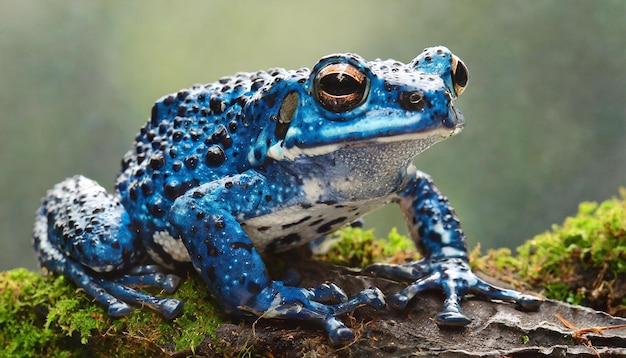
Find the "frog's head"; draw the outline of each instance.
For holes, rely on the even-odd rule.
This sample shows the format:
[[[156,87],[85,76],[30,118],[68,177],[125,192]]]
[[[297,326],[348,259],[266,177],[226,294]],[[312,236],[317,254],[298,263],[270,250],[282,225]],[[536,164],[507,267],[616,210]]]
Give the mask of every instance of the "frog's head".
[[[267,155],[277,160],[293,160],[301,156],[313,157],[330,153],[349,147],[411,141],[415,143],[415,150],[408,154],[412,157],[437,142],[460,132],[464,125],[464,120],[460,112],[454,108],[454,101],[465,88],[468,78],[467,69],[461,60],[444,47],[434,47],[425,50],[408,65],[392,60],[366,62],[357,55],[349,54],[330,55],[321,59],[314,67],[304,83],[285,92],[277,118],[276,132],[279,138],[269,149]]]

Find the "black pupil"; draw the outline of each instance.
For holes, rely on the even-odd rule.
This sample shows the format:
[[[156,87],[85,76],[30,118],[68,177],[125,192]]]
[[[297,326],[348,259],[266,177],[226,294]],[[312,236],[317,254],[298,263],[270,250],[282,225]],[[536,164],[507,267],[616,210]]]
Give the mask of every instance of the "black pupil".
[[[458,63],[454,74],[454,82],[458,85],[463,87],[467,85],[468,76],[464,66],[460,63]]]
[[[333,96],[343,96],[359,92],[361,84],[352,77],[345,74],[334,73],[334,74],[327,75],[320,79],[320,88],[325,92]]]

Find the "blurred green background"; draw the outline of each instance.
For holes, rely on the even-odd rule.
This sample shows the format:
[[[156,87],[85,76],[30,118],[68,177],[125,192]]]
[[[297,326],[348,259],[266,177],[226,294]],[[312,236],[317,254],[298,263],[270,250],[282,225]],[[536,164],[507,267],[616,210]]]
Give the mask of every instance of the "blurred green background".
[[[153,100],[196,83],[206,83],[238,71],[251,71],[273,67],[297,68],[313,66],[319,57],[334,52],[357,52],[367,59],[390,58],[408,62],[427,46],[446,45],[463,59],[470,71],[470,85],[457,103],[468,121],[464,133],[433,147],[416,160],[417,167],[431,174],[458,212],[472,247],[478,242],[485,247],[513,247],[574,213],[580,200],[601,200],[616,195],[619,186],[626,186],[626,42],[626,1],[611,1],[307,1],[182,1],[18,1],[0,0],[0,270],[16,267],[37,267],[30,243],[33,215],[45,191],[63,178],[79,173],[95,179],[111,190],[123,154],[148,116]],[[389,208],[365,218],[383,236],[392,226],[405,227],[398,208]]]

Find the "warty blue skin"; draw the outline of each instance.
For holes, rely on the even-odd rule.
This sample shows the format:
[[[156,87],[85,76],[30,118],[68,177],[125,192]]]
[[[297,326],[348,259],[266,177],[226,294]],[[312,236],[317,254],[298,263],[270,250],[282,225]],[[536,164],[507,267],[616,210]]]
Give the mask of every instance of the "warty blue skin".
[[[132,149],[125,155],[114,194],[109,194],[95,182],[81,176],[71,177],[50,190],[37,214],[33,241],[41,265],[49,271],[65,274],[108,309],[110,316],[123,316],[131,311],[129,304],[146,305],[171,318],[181,313],[182,301],[148,296],[129,287],[138,284],[158,286],[171,293],[177,288],[179,277],[161,273],[190,261],[227,312],[234,314],[316,321],[325,327],[333,343],[353,340],[355,334],[335,317],[365,304],[379,308],[386,304],[381,291],[372,287],[350,298],[332,283],[309,289],[289,286],[268,277],[260,253],[267,255],[311,242],[334,231],[382,205],[394,202],[400,205],[416,245],[426,257],[422,260],[401,265],[375,264],[363,272],[409,282],[407,288],[389,298],[390,305],[402,309],[420,290],[442,288],[446,296],[443,311],[435,318],[438,325],[463,326],[471,321],[461,313],[459,301],[467,293],[516,303],[523,309],[537,309],[542,301],[533,296],[491,286],[475,276],[469,269],[466,241],[455,213],[427,175],[416,170],[411,160],[434,143],[460,132],[465,120],[452,104],[468,82],[466,66],[444,46],[426,49],[408,65],[392,60],[367,62],[353,53],[323,57],[312,70],[287,71],[283,69],[237,74],[206,85],[198,85],[157,100],[150,119],[138,134]],[[339,303],[326,304],[329,298]]]

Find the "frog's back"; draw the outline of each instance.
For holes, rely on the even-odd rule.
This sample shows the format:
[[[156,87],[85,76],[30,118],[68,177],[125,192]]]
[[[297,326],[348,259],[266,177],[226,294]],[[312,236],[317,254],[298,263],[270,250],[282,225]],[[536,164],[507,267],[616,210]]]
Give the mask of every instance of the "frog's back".
[[[199,85],[162,97],[153,106],[150,119],[140,130],[131,149],[122,159],[122,170],[117,179],[116,188],[124,205],[135,222],[140,223],[142,233],[149,235],[168,229],[167,214],[174,200],[187,191],[204,183],[210,182],[241,173],[255,165],[262,165],[249,159],[250,148],[267,122],[275,119],[251,113],[269,113],[265,107],[276,105],[260,94],[268,91],[274,84],[286,78],[306,78],[309,70],[289,71],[280,69],[250,73],[240,73],[206,85]]]

